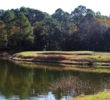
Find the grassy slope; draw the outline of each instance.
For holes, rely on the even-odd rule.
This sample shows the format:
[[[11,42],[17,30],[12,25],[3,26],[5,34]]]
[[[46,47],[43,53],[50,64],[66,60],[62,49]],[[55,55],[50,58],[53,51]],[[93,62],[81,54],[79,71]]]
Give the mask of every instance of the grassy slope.
[[[108,92],[103,92],[96,95],[90,95],[82,97],[80,96],[73,99],[69,99],[72,100],[110,100],[110,91],[106,91]]]
[[[17,60],[24,61],[22,60],[26,61],[30,61],[34,59],[34,60],[38,59],[39,61],[39,58],[42,62],[42,59],[48,61],[46,62],[58,61],[62,62],[58,64],[63,64],[65,62],[70,62],[70,65],[68,67],[66,64],[67,67],[64,66],[63,70],[69,70],[80,71],[85,72],[106,73],[110,73],[110,53],[95,52],[89,51],[74,51],[76,52],[72,51],[70,52],[64,51],[26,51],[28,52],[23,52],[14,54],[12,57],[12,59]],[[97,63],[95,64],[100,63],[94,67],[91,67],[91,68],[85,65],[82,66],[83,62],[83,61],[90,62],[98,61],[94,63]],[[78,64],[82,65],[81,66],[77,65],[79,66],[75,66]],[[28,67],[30,67],[27,64],[25,65]],[[71,62],[72,62],[73,62],[72,65]],[[102,66],[101,66],[102,64],[104,65]],[[104,66],[105,63],[106,66]],[[70,67],[73,66],[75,67]],[[75,64],[73,63],[75,62]]]
[[[34,52],[36,51],[31,52],[27,51],[29,52],[23,52],[14,54],[12,58],[17,58],[15,59],[16,61],[18,57],[19,59],[23,59],[28,60],[28,59],[33,60],[34,59],[35,60],[39,59],[54,60],[60,61],[63,60],[73,61],[77,59],[78,56],[76,55],[92,55],[92,52],[88,51],[82,51],[72,52],[68,52],[64,51],[66,52],[62,51],[64,52],[60,51],[42,51]]]
[[[27,52],[22,52],[14,54],[17,56],[19,55],[26,56],[32,56],[38,54],[64,54],[68,55],[75,54],[84,54],[82,55],[86,54],[90,54],[90,55],[94,53],[91,51],[68,51],[70,52],[66,51],[25,51]]]
[[[75,51],[71,52],[68,52],[64,51],[66,52],[62,51],[41,51],[35,52],[37,51],[30,51],[32,52],[29,51],[27,52],[16,53],[13,57],[20,58],[24,58],[24,59],[28,58],[32,58],[30,59],[37,57],[37,58],[42,56],[42,59],[45,55],[47,56],[44,58],[49,58],[51,56],[53,59],[57,57],[58,58],[63,57],[66,59],[64,60],[73,61],[79,61],[77,60],[82,61],[90,61],[94,62],[92,61],[104,62],[102,61],[106,62],[110,62],[110,53],[95,52],[89,51],[77,51],[73,52]]]

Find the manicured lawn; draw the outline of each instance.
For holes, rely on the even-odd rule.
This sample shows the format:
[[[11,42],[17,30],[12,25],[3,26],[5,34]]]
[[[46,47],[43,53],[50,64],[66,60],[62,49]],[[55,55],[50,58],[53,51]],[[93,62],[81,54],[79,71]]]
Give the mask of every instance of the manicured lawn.
[[[72,70],[85,72],[106,73],[110,73],[110,53],[97,52],[89,51],[68,51],[70,52],[66,51],[25,51],[27,52],[22,52],[14,54],[12,57],[13,60],[20,61],[27,61],[32,62],[30,61],[34,62],[32,61],[36,62],[34,61],[43,62],[53,63],[64,64],[68,64],[71,66],[69,67],[64,67],[64,70]],[[92,67],[88,67],[88,65],[93,65]],[[75,67],[70,67],[72,66],[74,65],[74,66]],[[80,64],[81,66],[80,68],[79,66]],[[77,66],[79,67],[75,66],[76,65],[79,65]]]
[[[105,92],[101,93],[100,93],[96,95],[90,95],[82,97],[82,96],[77,97],[73,99],[69,99],[72,100],[110,100],[110,91]]]
[[[15,56],[23,56],[21,57],[26,56],[37,56],[37,53],[39,52],[33,51],[29,52],[31,51],[26,51],[28,52],[24,52],[16,53]]]
[[[17,53],[12,57],[17,57],[21,58],[19,57],[23,58],[27,58],[30,57],[28,58],[32,57],[30,58],[34,57],[32,58],[37,57],[41,56],[39,57],[43,56],[42,57],[45,55],[46,55],[48,59],[49,55],[50,56],[53,58],[55,57],[55,60],[57,56],[59,58],[63,56],[65,59],[65,60],[72,61],[90,61],[94,62],[95,61],[102,62],[102,61],[106,62],[110,62],[110,53],[97,52],[87,51],[68,51],[70,52],[66,51],[28,51],[26,52]]]
[[[69,55],[76,54],[81,55],[79,54],[83,55],[87,55],[86,54],[92,55],[94,53],[91,51],[25,51],[27,52],[22,52],[15,54],[18,55],[27,56],[39,54],[60,54]]]

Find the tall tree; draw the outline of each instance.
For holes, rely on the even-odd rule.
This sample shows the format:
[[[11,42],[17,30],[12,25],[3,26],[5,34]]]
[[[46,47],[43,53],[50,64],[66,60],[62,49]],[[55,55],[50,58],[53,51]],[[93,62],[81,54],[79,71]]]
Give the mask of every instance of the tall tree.
[[[36,22],[37,21],[42,21],[44,19],[45,15],[42,11],[28,8],[22,7],[20,8],[20,12],[23,12],[30,22],[32,24]]]
[[[74,22],[76,25],[78,30],[80,24],[84,17],[87,13],[87,10],[85,6],[80,5],[79,7],[78,5],[78,7],[74,9],[75,10],[71,12],[71,17],[75,20]]]
[[[16,33],[15,33],[9,37],[10,43],[13,39],[16,40],[16,48],[18,49],[22,49],[20,48],[24,49],[28,48],[32,45],[34,37],[33,39],[33,33],[32,28],[28,20],[24,14],[20,12],[17,14],[17,16],[15,20],[15,26],[17,30]]]
[[[45,34],[43,34],[44,27],[43,26],[43,21],[39,22],[35,22],[33,25],[34,29],[33,28],[34,40],[34,49],[39,50],[43,50],[45,46],[44,37],[45,39]]]
[[[59,9],[58,8],[52,16],[52,17],[58,21],[60,23],[61,27],[61,34],[62,38],[61,43],[62,50],[68,50],[73,46],[68,46],[73,42],[70,42],[72,38],[70,38],[74,36],[72,36],[75,31],[75,26],[74,22],[69,13],[65,12],[60,8]]]
[[[44,21],[44,25],[43,23],[44,27],[44,32],[46,36],[46,41],[45,42],[46,44],[45,45],[47,50],[59,50],[60,48],[61,34],[60,33],[61,29],[60,25],[57,20],[53,19],[53,18],[49,16],[45,18]]]
[[[7,39],[7,35],[5,30],[5,26],[4,22],[0,20],[0,49],[7,47],[6,46]]]

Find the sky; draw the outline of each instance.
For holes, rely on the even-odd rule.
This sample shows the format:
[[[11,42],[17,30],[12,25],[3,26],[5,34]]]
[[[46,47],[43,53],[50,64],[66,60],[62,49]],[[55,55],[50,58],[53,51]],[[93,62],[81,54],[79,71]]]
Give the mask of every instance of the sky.
[[[60,8],[65,11],[69,13],[71,13],[71,11],[72,11],[80,5],[87,6],[85,7],[91,9],[95,12],[100,11],[102,15],[104,15],[109,16],[110,12],[110,0],[0,0],[0,9],[4,9],[5,10],[14,8],[12,9],[14,9],[22,7],[22,6],[36,9],[41,11],[46,12],[50,14],[53,14],[55,11],[56,10],[59,8]]]

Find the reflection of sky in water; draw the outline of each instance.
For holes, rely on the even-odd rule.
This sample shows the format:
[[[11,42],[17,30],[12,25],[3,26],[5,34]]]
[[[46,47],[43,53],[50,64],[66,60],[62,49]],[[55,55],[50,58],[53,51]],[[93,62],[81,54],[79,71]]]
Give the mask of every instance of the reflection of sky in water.
[[[29,97],[25,99],[22,100],[56,100],[54,94],[53,96],[52,92],[49,92],[48,95],[44,96],[46,95],[40,95],[36,97]],[[9,99],[7,99],[3,96],[0,95],[0,100],[20,100],[19,97],[20,96],[15,96]],[[64,98],[59,99],[62,100],[67,100],[67,98],[69,99],[71,97],[62,97]]]
[[[2,97],[0,94],[0,100],[6,100],[3,95]]]
[[[4,96],[0,95],[0,100],[19,100],[19,96],[13,96],[12,98],[6,99]]]
[[[30,97],[27,99],[23,99],[26,100],[56,100],[54,94],[53,96],[52,92],[49,92],[48,95],[44,96],[46,95],[40,95],[37,97]],[[59,100],[68,100],[66,98],[68,97],[64,97]],[[69,100],[69,97],[68,98]]]
[[[47,95],[44,97],[40,96],[36,99],[34,100],[56,100],[54,96],[50,91],[48,94],[49,95]]]

